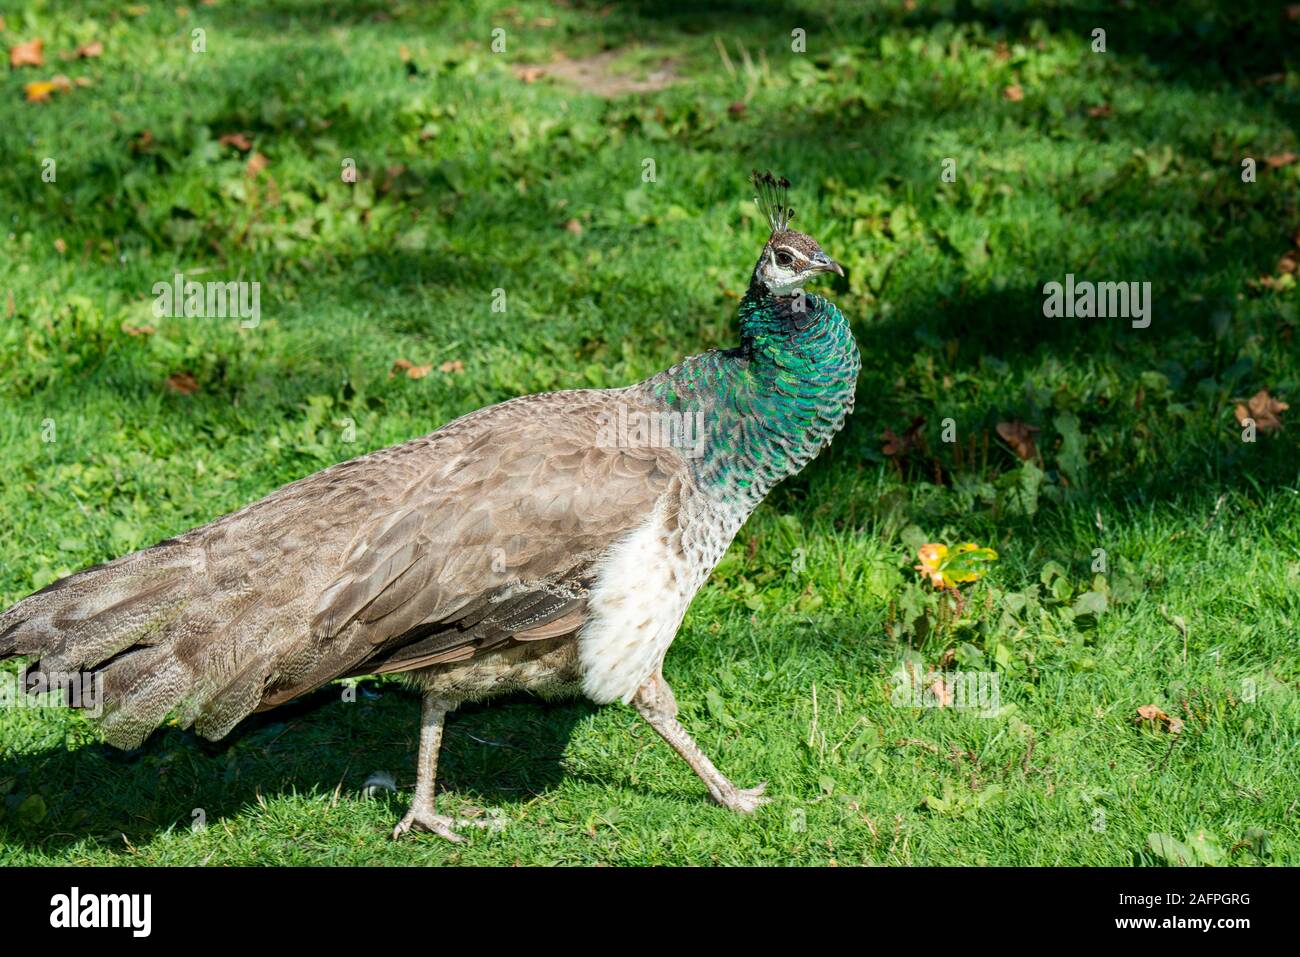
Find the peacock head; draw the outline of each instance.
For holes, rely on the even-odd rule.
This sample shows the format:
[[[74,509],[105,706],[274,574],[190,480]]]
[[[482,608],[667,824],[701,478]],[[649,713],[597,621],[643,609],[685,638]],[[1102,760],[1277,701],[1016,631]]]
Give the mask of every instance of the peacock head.
[[[768,220],[771,233],[754,271],[754,280],[764,286],[770,294],[779,296],[792,294],[808,280],[821,273],[832,272],[844,276],[842,267],[826,255],[812,236],[788,228],[795,212],[786,202],[786,191],[790,184],[785,178],[755,171],[751,179],[757,192],[755,203]]]

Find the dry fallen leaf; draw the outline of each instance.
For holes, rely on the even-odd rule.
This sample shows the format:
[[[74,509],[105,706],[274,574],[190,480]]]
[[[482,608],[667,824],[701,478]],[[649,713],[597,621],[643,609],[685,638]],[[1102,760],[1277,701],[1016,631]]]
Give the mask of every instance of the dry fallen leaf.
[[[405,44],[399,45],[398,54],[401,62],[405,63],[410,62],[411,56],[409,49]]]
[[[948,550],[946,545],[939,543],[927,543],[918,550],[919,565],[913,567],[929,577],[933,586],[941,589],[946,587],[941,570],[943,559],[947,557]]]
[[[1298,265],[1295,252],[1286,252],[1280,259],[1276,270],[1280,273],[1296,273]]]
[[[102,56],[104,48],[102,42],[98,41],[94,41],[87,44],[81,44],[76,48],[75,55],[80,58],[96,58]]]
[[[1259,431],[1269,432],[1282,430],[1280,414],[1290,408],[1289,404],[1272,397],[1266,389],[1261,389],[1244,404],[1238,403],[1235,408],[1234,413],[1239,424],[1244,424],[1247,418],[1253,419]]]
[[[1017,420],[1005,422],[999,422],[996,426],[997,434],[1010,446],[1017,457],[1024,461],[1037,458],[1038,452],[1033,435],[1042,430],[1038,427]]]
[[[139,327],[133,326],[124,321],[121,326],[122,331],[131,336],[145,336],[154,334],[156,330],[152,325],[144,325]]]
[[[150,129],[145,129],[130,141],[130,147],[133,154],[140,155],[150,152],[153,146],[153,135]]]
[[[55,88],[52,83],[45,81],[37,81],[25,85],[24,89],[25,97],[28,102],[43,102],[48,101]]]
[[[43,102],[48,101],[54,92],[66,92],[72,88],[72,83],[66,76],[58,75],[47,81],[35,81],[24,86],[25,97],[28,102]]]
[[[194,376],[186,371],[169,376],[165,384],[169,390],[181,395],[191,395],[198,391],[199,386]]]
[[[1184,725],[1182,719],[1171,717],[1156,705],[1144,705],[1137,709],[1138,721],[1148,721],[1164,726],[1170,733],[1177,734],[1182,732]]]
[[[1108,103],[1097,106],[1089,107],[1087,111],[1088,116],[1094,118],[1102,118],[1112,115],[1112,107]]]
[[[748,105],[742,101],[735,101],[728,106],[728,113],[733,116],[739,117],[745,114]]]
[[[455,374],[464,372],[464,366],[462,360],[450,360],[442,363],[439,367],[439,371],[449,374]]]
[[[238,150],[242,152],[246,152],[250,150],[253,144],[246,133],[238,132],[222,135],[218,140],[219,144],[233,146]]]
[[[881,437],[885,444],[882,450],[883,454],[890,458],[901,458],[906,456],[914,449],[921,449],[923,440],[920,433],[926,422],[925,417],[917,416],[903,434],[899,435],[894,433],[892,429],[886,427]]]
[[[420,379],[426,376],[432,369],[432,365],[417,365],[403,358],[395,361],[390,371],[389,378],[394,377],[400,370],[405,372],[408,378],[413,379]]]
[[[951,706],[954,700],[953,691],[942,675],[937,677],[929,689],[938,707],[942,708]]]
[[[55,239],[54,244],[56,251],[62,255],[66,253],[67,249],[67,244],[63,238],[60,237]]]
[[[251,177],[255,176],[268,166],[269,162],[265,156],[258,152],[253,152],[246,165],[246,174]]]
[[[35,39],[25,43],[17,44],[10,48],[10,63],[12,69],[24,66],[43,66],[45,62],[43,52],[43,40]]]
[[[514,70],[517,76],[527,84],[533,83],[545,75],[545,68],[533,66],[516,66]]]
[[[1296,161],[1300,155],[1293,152],[1287,152],[1265,157],[1265,162],[1268,167],[1273,169],[1280,168]]]
[[[1007,100],[1013,102],[1019,102],[1023,100],[1024,94],[1022,87],[1018,84],[1013,84],[1006,87],[1003,92],[1003,97]]]
[[[579,220],[575,219],[570,219],[565,223],[563,228],[570,233],[576,235],[581,235],[583,231],[583,227]]]
[[[1167,714],[1157,706],[1153,705],[1140,706],[1137,710],[1139,716],[1142,720],[1159,721],[1167,720]]]

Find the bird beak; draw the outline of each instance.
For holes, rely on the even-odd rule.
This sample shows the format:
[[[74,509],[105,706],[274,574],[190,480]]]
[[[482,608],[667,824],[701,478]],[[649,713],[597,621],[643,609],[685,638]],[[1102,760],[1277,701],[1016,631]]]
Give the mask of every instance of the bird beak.
[[[841,265],[828,257],[823,253],[819,252],[813,261],[816,271],[833,272],[842,277],[845,275]]]

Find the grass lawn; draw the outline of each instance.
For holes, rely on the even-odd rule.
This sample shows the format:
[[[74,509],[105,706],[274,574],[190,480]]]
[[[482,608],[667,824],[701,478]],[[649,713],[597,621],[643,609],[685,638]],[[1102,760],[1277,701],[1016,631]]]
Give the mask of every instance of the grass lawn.
[[[630,384],[689,354],[734,344],[736,304],[764,238],[744,180],[752,166],[787,174],[797,219],[848,272],[822,289],[851,319],[864,356],[856,412],[831,450],[759,508],[693,606],[665,665],[688,729],[741,787],[766,780],[773,802],[747,818],[711,806],[701,783],[630,709],[512,698],[451,716],[440,766],[441,810],[492,821],[463,844],[386,838],[411,795],[419,700],[394,680],[335,686],[251,721],[216,745],[167,726],[131,755],[105,748],[84,716],[58,708],[0,708],[0,864],[1168,864],[1300,864],[1300,409],[1245,442],[1234,409],[1259,392],[1299,402],[1300,19],[1277,4],[1007,2],[725,2],[704,13],[647,2],[313,2],[19,2],[5,6],[0,48],[43,39],[45,64],[0,70],[0,608],[61,576],[199,525],[327,465],[424,433],[472,409],[528,392]],[[260,321],[154,317],[152,287],[174,276],[260,282]],[[1077,280],[1151,282],[1150,327],[1121,318],[1044,318],[1044,283]],[[1000,558],[955,608],[913,570],[922,543],[995,547]],[[976,675],[997,699],[965,709],[908,694],[908,672]],[[996,428],[1017,421],[1040,429],[1018,451]],[[25,102],[25,84],[67,75],[45,102]],[[374,771],[393,773],[398,793],[362,794]],[[95,42],[103,54],[63,60],[58,53]]]

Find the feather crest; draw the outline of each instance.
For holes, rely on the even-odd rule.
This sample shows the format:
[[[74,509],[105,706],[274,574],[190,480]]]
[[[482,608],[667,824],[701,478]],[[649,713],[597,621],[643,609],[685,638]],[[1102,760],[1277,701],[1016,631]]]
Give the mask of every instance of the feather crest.
[[[754,169],[751,177],[751,181],[757,193],[754,199],[756,206],[767,219],[773,233],[786,230],[794,215],[794,211],[787,203],[787,192],[791,183],[784,177],[776,177],[769,170],[761,173]]]

